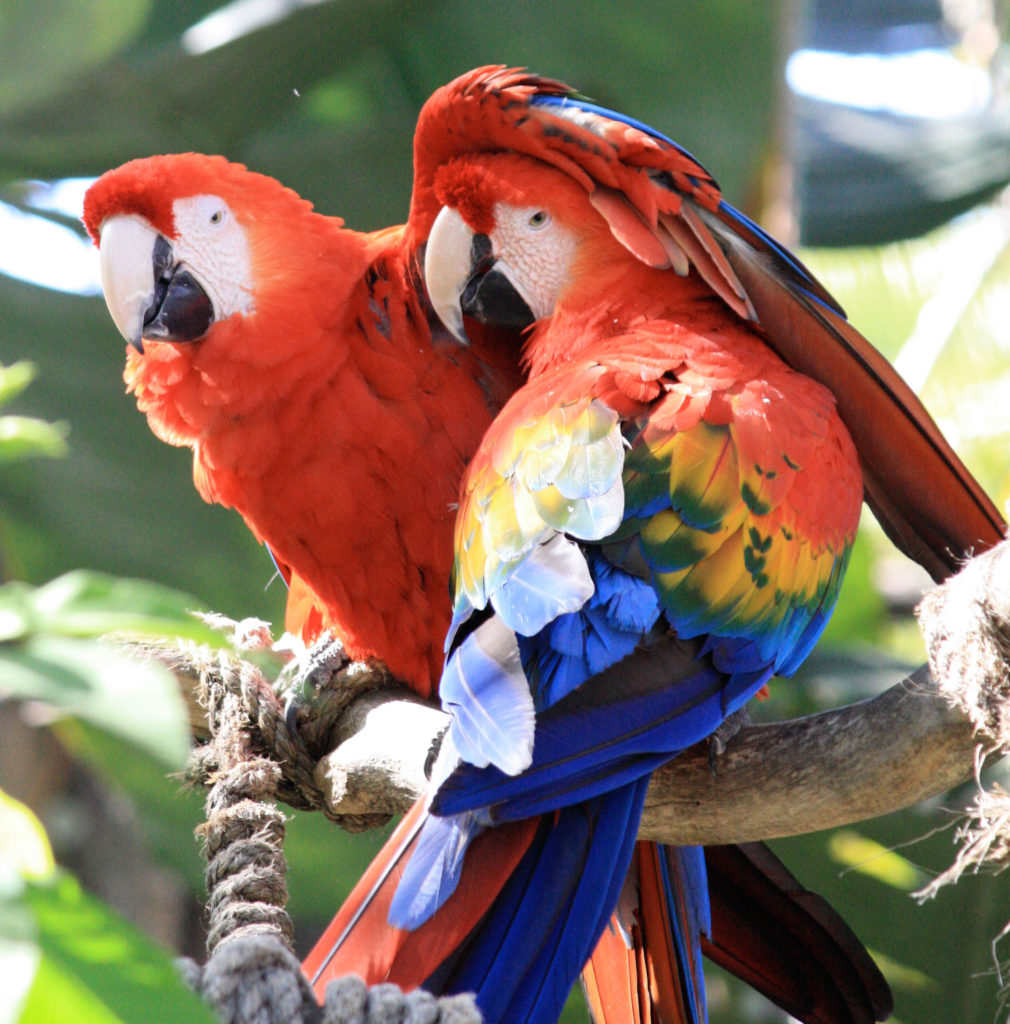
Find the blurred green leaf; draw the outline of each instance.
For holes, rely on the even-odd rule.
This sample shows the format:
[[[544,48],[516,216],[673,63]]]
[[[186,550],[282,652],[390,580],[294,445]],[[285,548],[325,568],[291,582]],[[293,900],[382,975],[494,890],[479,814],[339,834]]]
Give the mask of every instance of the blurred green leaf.
[[[31,105],[68,87],[76,76],[110,58],[136,34],[150,11],[151,0],[91,0],[87,3],[76,3],[71,0],[6,0],[0,11],[0,108],[10,112]],[[39,75],[39,54],[44,47],[46,75]]]
[[[59,710],[88,721],[149,752],[175,771],[183,766],[190,744],[187,714],[174,677],[157,665],[138,663],[95,641],[43,635],[30,637],[19,642],[0,645],[0,688],[6,696],[43,702]]]
[[[829,851],[834,860],[848,868],[898,889],[910,891],[922,885],[926,880],[922,872],[900,854],[865,836],[852,829],[839,829],[831,834],[828,845]]]
[[[0,461],[10,461],[33,456],[63,456],[67,450],[65,438],[69,430],[64,423],[50,424],[36,418],[8,415],[0,417]],[[0,406],[21,394],[36,375],[36,368],[32,363],[23,360],[8,366],[0,365]]]
[[[128,658],[93,638],[112,632],[164,637],[175,636],[223,647],[223,639],[188,613],[195,603],[193,598],[159,585],[78,570],[38,588],[15,582],[0,589],[0,691],[23,700],[36,700],[90,722],[146,750],[172,769],[181,768],[190,746],[188,717],[175,679],[161,667]]]
[[[7,461],[35,456],[61,457],[67,453],[66,436],[69,428],[64,424],[50,424],[38,419],[18,416],[0,416],[0,460]]]
[[[215,1017],[183,983],[169,956],[103,905],[85,893],[71,876],[60,872],[49,883],[27,882],[20,901],[32,916],[36,930],[33,946],[37,968],[17,1024],[50,1024],[55,1021],[73,1021],[77,1024],[146,1024],[155,1019],[161,1024],[213,1024]]]
[[[95,636],[117,632],[179,637],[216,646],[224,646],[223,637],[194,616],[192,612],[199,609],[199,602],[190,595],[148,581],[121,579],[107,574],[78,570],[65,574],[35,589],[12,587],[15,594],[28,594],[28,603],[46,632],[69,636]],[[0,600],[7,589],[1,588]]]
[[[4,404],[23,392],[35,377],[37,370],[34,364],[26,360],[22,360],[8,366],[0,365],[0,405]]]
[[[50,875],[55,867],[52,850],[41,822],[27,806],[0,790],[0,879],[16,875],[22,878],[42,879]]]
[[[918,992],[929,998],[935,999],[940,987],[936,980],[923,972],[894,960],[877,950],[873,950],[871,954],[890,985],[894,988],[899,988],[905,991]]]

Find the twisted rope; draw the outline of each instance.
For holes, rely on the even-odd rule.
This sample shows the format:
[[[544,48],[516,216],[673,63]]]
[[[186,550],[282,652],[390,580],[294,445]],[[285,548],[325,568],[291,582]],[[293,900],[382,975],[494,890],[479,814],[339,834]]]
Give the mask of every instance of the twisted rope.
[[[206,822],[197,830],[205,849],[209,921],[206,966],[183,962],[182,969],[186,979],[228,1024],[480,1024],[480,1015],[470,995],[437,999],[422,990],[405,995],[393,985],[379,985],[369,990],[359,978],[342,978],[328,986],[323,1007],[319,1006],[291,948],[293,927],[286,909],[285,815],[272,802],[278,797],[297,806],[319,808],[346,827],[346,820],[329,812],[314,779],[315,757],[300,732],[290,728],[275,692],[257,668],[226,653],[193,648],[183,653],[200,678],[200,703],[206,708],[211,740],[194,751],[188,774],[209,784]],[[334,685],[304,716],[317,743],[327,736],[336,718],[355,695],[376,684],[373,676],[344,669],[339,675],[361,684],[338,691]],[[354,824],[377,817],[363,815]]]
[[[331,810],[314,774],[320,757],[328,752],[326,740],[345,708],[362,692],[389,684],[389,675],[375,667],[351,662],[336,672],[299,713],[297,730],[291,728],[285,714],[285,708],[271,684],[256,666],[227,652],[192,645],[179,645],[177,658],[198,676],[197,700],[207,711],[213,734],[221,731],[214,723],[227,696],[237,702],[230,707],[248,737],[251,752],[274,760],[279,772],[272,795],[296,809],[317,810],[348,831],[356,832],[382,826],[390,817],[384,814],[338,815]],[[190,781],[209,786],[221,768],[222,746],[219,740],[194,749],[186,774]]]
[[[265,935],[231,940],[220,948],[203,968],[188,961],[180,965],[189,984],[211,1005],[226,1024],[481,1024],[481,1017],[471,995],[436,998],[421,989],[405,994],[392,984],[382,984],[368,988],[360,978],[349,976],[329,983],[323,1007],[318,1006],[294,956],[274,938]]]

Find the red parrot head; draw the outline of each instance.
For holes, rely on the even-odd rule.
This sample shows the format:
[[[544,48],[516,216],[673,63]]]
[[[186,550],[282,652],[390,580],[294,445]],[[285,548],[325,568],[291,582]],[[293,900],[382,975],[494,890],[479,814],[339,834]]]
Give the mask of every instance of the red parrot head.
[[[573,263],[584,239],[595,230],[607,234],[606,224],[593,210],[584,189],[563,173],[525,157],[503,154],[458,159],[444,166],[437,175],[435,191],[442,207],[432,227],[425,254],[425,280],[433,308],[449,330],[460,340],[465,340],[463,314],[483,323],[521,331],[551,313],[570,279]]]
[[[275,227],[310,213],[312,205],[276,181],[216,156],[183,154],[137,159],[105,174],[90,188],[85,199],[84,223],[100,251],[103,290],[112,319],[129,344],[143,354],[143,339],[185,343],[201,340],[215,323],[253,311],[258,281],[257,268],[269,224],[272,248],[281,234]]]

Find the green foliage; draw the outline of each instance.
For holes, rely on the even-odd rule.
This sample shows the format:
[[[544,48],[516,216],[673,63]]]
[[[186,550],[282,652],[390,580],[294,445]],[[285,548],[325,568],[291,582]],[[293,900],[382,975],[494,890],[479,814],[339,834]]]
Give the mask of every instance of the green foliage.
[[[280,179],[355,228],[373,228],[404,219],[410,190],[412,129],[418,107],[432,90],[466,68],[489,62],[524,64],[657,126],[698,154],[737,206],[752,206],[775,129],[781,9],[742,0],[692,5],[656,0],[610,7],[582,0],[534,6],[513,17],[493,0],[371,0],[277,5],[278,19],[214,48],[187,51],[181,34],[222,5],[219,0],[11,1],[0,6],[0,196],[25,208],[25,181],[97,174],[134,156],[191,149],[222,153]],[[99,298],[54,293],[0,278],[0,363],[0,402],[11,409],[0,421],[0,574],[23,583],[0,589],[0,678],[5,688],[76,716],[57,727],[63,743],[133,799],[150,849],[198,890],[201,870],[191,833],[201,814],[198,795],[181,796],[163,768],[178,765],[186,739],[173,686],[98,645],[93,636],[126,628],[201,637],[186,609],[200,605],[279,622],[284,595],[267,558],[234,513],[204,505],[190,483],[190,455],[154,440],[121,383],[123,347]],[[809,261],[870,337],[893,358],[918,332],[935,346],[922,382],[927,403],[998,500],[1010,498],[1007,449],[1006,245],[961,223],[917,241],[879,250],[809,254]],[[987,941],[1003,927],[989,890],[964,886],[918,911],[902,891],[858,871],[839,876],[836,854],[855,857],[856,843],[819,834],[779,844],[793,870],[842,909],[876,951],[898,990],[898,1018],[919,1023],[990,1019],[994,985],[969,978],[986,968]],[[66,879],[23,883],[13,904],[0,878],[0,954],[39,964],[31,999],[65,999],[39,1008],[35,1020],[148,1020],[161,990],[149,989],[133,1019],[102,985],[147,974],[148,951]],[[880,650],[897,632],[876,583],[885,540],[864,529],[826,640],[795,681],[777,682],[761,713],[796,714],[870,694],[900,677],[903,667]],[[303,942],[317,934],[382,837],[345,837],[316,816],[298,814],[288,830],[291,906]],[[932,821],[913,811],[862,827],[859,834],[885,846],[926,833]],[[714,987],[712,1022],[752,1017],[739,987]],[[929,868],[949,862],[950,844],[944,836],[913,848]],[[954,956],[948,936],[968,921],[977,929]],[[576,996],[565,1020],[586,1020]],[[85,964],[67,959],[79,940]],[[94,942],[107,927],[115,938],[109,945]],[[55,933],[44,942],[36,936],[45,922]],[[24,455],[70,455],[23,463]],[[107,972],[93,963],[108,954]]]
[[[214,1021],[214,1016],[182,982],[170,958],[139,932],[88,895],[71,876],[61,872],[46,882],[25,882],[25,903],[38,928],[38,948],[41,958],[33,987],[29,990],[22,1017],[24,1024],[55,1020],[144,1022],[152,1020],[152,1007],[157,1007],[158,1022],[188,1024]]]
[[[13,581],[0,588],[0,698],[47,704],[54,712],[72,714],[117,737],[116,750],[144,751],[164,768],[181,768],[190,745],[187,715],[175,679],[159,667],[133,662],[95,639],[108,632],[183,636],[196,640],[217,639],[188,613],[192,599],[154,584],[76,570],[37,588]],[[3,1021],[30,1024],[69,1019],[96,1024],[138,1024],[149,1020],[154,1006],[161,1021],[212,1022],[213,1016],[182,982],[169,955],[83,890],[70,874],[56,870],[44,828],[27,807],[0,791],[0,973],[7,981],[0,999]],[[32,455],[62,455],[62,433],[40,419],[0,418],[0,457],[13,460]],[[0,403],[25,390],[35,371],[25,362],[0,369]]]
[[[15,582],[0,588],[0,692],[11,698],[38,700],[82,718],[151,753],[170,769],[181,768],[189,748],[189,726],[175,678],[155,664],[139,664],[93,639],[111,632],[220,641],[189,614],[194,600],[156,585],[79,571],[62,576],[39,589]]]
[[[26,807],[0,792],[0,972],[5,979],[5,989],[0,995],[1,1018],[14,1024],[48,1024],[53,1021],[73,1020],[79,1024],[145,1024],[152,1019],[152,1008],[157,1006],[157,1020],[182,1024],[212,1024],[214,1017],[193,993],[184,985],[168,955],[85,892],[71,875],[55,869],[42,826]]]
[[[67,426],[60,424],[50,424],[37,418],[20,416],[0,416],[0,462],[7,462],[34,456],[44,456],[57,457],[66,454],[67,448],[65,441]],[[9,366],[0,365],[0,406],[18,396],[35,377],[35,367],[27,361],[21,361]]]

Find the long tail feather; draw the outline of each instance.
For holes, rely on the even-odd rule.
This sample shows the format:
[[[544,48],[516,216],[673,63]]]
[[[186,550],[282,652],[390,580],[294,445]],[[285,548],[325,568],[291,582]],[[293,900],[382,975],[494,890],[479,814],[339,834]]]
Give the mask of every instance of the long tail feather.
[[[868,1024],[888,1018],[894,1003],[887,983],[863,945],[836,911],[820,896],[804,888],[763,843],[706,848],[712,908],[712,940],[702,943],[706,956],[752,985],[805,1024]]]
[[[435,994],[474,991],[486,1024],[523,1020],[527,1024],[554,1024],[616,901],[632,852],[649,779],[644,777],[600,797],[552,814],[488,829],[472,842],[460,886],[433,917],[413,932],[391,927],[386,917],[404,863],[414,847],[425,811],[419,802],[397,828],[302,966],[320,999],[329,981],[354,972],[371,984],[390,981],[408,990],[422,985]]]
[[[573,984],[605,925],[615,903],[631,857],[648,781],[645,777],[595,799],[543,818],[539,842],[534,844],[478,929],[461,951],[455,970],[430,987],[435,991],[474,991],[486,1023],[522,1021],[526,1024],[554,1024]]]
[[[700,939],[708,926],[704,860],[700,848],[668,849],[645,841],[636,843],[634,860],[620,903],[582,975],[583,988],[594,1024],[703,1024],[707,1019]]]
[[[424,817],[423,801],[416,803],[381,850],[302,965],[302,969],[321,1000],[328,982],[348,974],[358,974],[370,984],[391,981],[408,990],[416,987],[434,972],[462,944],[499,893],[502,885],[522,859],[536,834],[538,820],[532,819],[485,831],[472,843],[469,854],[473,864],[439,914],[412,932],[391,927],[388,923],[389,906]]]
[[[710,960],[747,982],[804,1024],[872,1024],[889,1016],[893,1003],[887,983],[863,946],[838,914],[820,897],[804,888],[764,844],[754,843],[740,846],[709,847],[705,851],[712,919],[711,935],[701,935],[701,949]],[[583,973],[583,985],[595,1024],[692,1024],[691,1007],[685,998],[683,961],[674,943],[674,924],[667,915],[670,905],[663,895],[658,867],[664,848],[640,841],[620,904]]]

